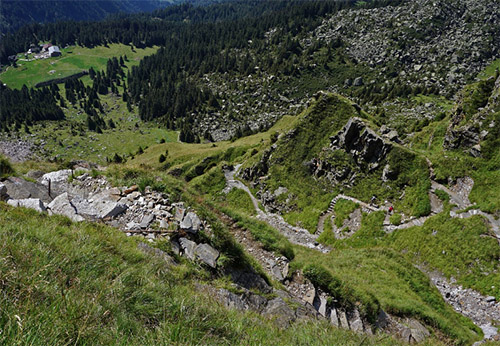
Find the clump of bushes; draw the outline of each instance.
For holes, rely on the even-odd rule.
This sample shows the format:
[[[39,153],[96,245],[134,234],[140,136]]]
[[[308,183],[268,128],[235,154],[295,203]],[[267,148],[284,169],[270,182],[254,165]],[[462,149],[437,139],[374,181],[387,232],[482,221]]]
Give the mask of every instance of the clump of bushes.
[[[14,170],[12,166],[8,160],[4,157],[1,154],[0,156],[0,178],[5,178],[13,174],[14,172]]]

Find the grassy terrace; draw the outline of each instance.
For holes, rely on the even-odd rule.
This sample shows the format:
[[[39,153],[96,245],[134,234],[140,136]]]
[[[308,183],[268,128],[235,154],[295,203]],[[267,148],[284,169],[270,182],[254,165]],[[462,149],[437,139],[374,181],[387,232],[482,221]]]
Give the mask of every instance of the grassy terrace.
[[[138,64],[143,57],[153,54],[158,48],[151,48],[139,49],[129,46],[121,44],[110,44],[108,47],[100,46],[93,48],[86,48],[78,46],[71,46],[61,50],[62,56],[58,57],[28,61],[19,60],[17,69],[11,66],[0,74],[0,80],[10,87],[20,89],[25,83],[28,87],[32,87],[40,82],[48,80],[68,76],[86,70],[92,67],[96,70],[105,70],[108,58],[117,57],[126,55],[129,61],[125,63],[129,67]],[[86,76],[83,80],[86,82],[90,79]]]

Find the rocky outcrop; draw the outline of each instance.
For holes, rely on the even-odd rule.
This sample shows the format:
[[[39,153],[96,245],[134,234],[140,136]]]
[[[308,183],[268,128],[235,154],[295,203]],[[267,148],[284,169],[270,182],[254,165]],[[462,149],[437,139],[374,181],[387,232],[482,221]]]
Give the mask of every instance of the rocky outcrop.
[[[376,168],[385,157],[392,147],[392,145],[386,142],[372,130],[359,118],[353,116],[337,135],[330,137],[331,142],[330,147],[332,149],[342,149],[351,155],[354,159],[356,163],[363,166],[367,164],[370,169]]]
[[[491,128],[496,127],[494,122],[485,126],[485,119],[490,111],[495,112],[499,105],[498,96],[500,93],[500,76],[495,80],[493,77],[472,86],[478,90],[472,90],[464,89],[458,102],[452,114],[449,125],[444,138],[443,147],[448,150],[455,149],[462,149],[474,157],[481,157],[481,141],[487,138]],[[474,112],[476,114],[469,114]]]
[[[243,169],[241,173],[241,177],[245,180],[249,181],[253,181],[257,179],[266,175],[269,169],[269,165],[268,161],[270,160],[272,154],[278,146],[274,144],[264,151],[261,158],[258,163],[257,163],[251,167]]]

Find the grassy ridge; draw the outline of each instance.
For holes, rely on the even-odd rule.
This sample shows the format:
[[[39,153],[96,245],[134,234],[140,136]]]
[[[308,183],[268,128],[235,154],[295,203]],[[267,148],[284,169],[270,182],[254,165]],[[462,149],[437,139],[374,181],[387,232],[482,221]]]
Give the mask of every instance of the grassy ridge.
[[[320,344],[339,345],[394,345],[398,343],[389,338],[368,338],[334,328],[325,323],[300,323],[284,331],[277,329],[270,321],[252,313],[242,313],[226,310],[192,286],[192,280],[198,276],[199,269],[187,265],[171,268],[139,251],[134,240],[111,228],[100,225],[84,223],[74,224],[64,217],[48,217],[22,208],[14,209],[0,204],[0,266],[2,294],[0,298],[0,344],[61,345],[67,344],[90,345],[98,344],[157,345],[187,344],[226,345],[247,344],[304,345]]]
[[[97,72],[106,69],[107,60],[112,57],[118,57],[126,55],[129,61],[125,63],[128,67],[137,65],[143,57],[153,54],[157,49],[157,47],[141,49],[121,44],[110,44],[108,47],[100,46],[92,48],[88,48],[77,46],[71,46],[60,50],[63,54],[59,57],[29,61],[17,61],[18,68],[8,67],[4,72],[0,74],[0,80],[11,88],[20,89],[24,84],[29,87],[33,87],[40,82],[52,79],[65,77],[93,67]],[[88,77],[83,80],[89,81]]]

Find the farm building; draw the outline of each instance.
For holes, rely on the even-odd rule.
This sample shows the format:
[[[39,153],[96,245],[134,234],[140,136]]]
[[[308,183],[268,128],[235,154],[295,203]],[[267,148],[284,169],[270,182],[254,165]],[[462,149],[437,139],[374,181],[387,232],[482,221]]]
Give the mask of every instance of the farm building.
[[[58,46],[50,46],[48,50],[50,57],[56,57],[61,55],[62,54]]]
[[[52,44],[48,43],[49,44],[44,44],[42,47],[42,52],[46,52],[48,51],[51,46],[52,48]]]

